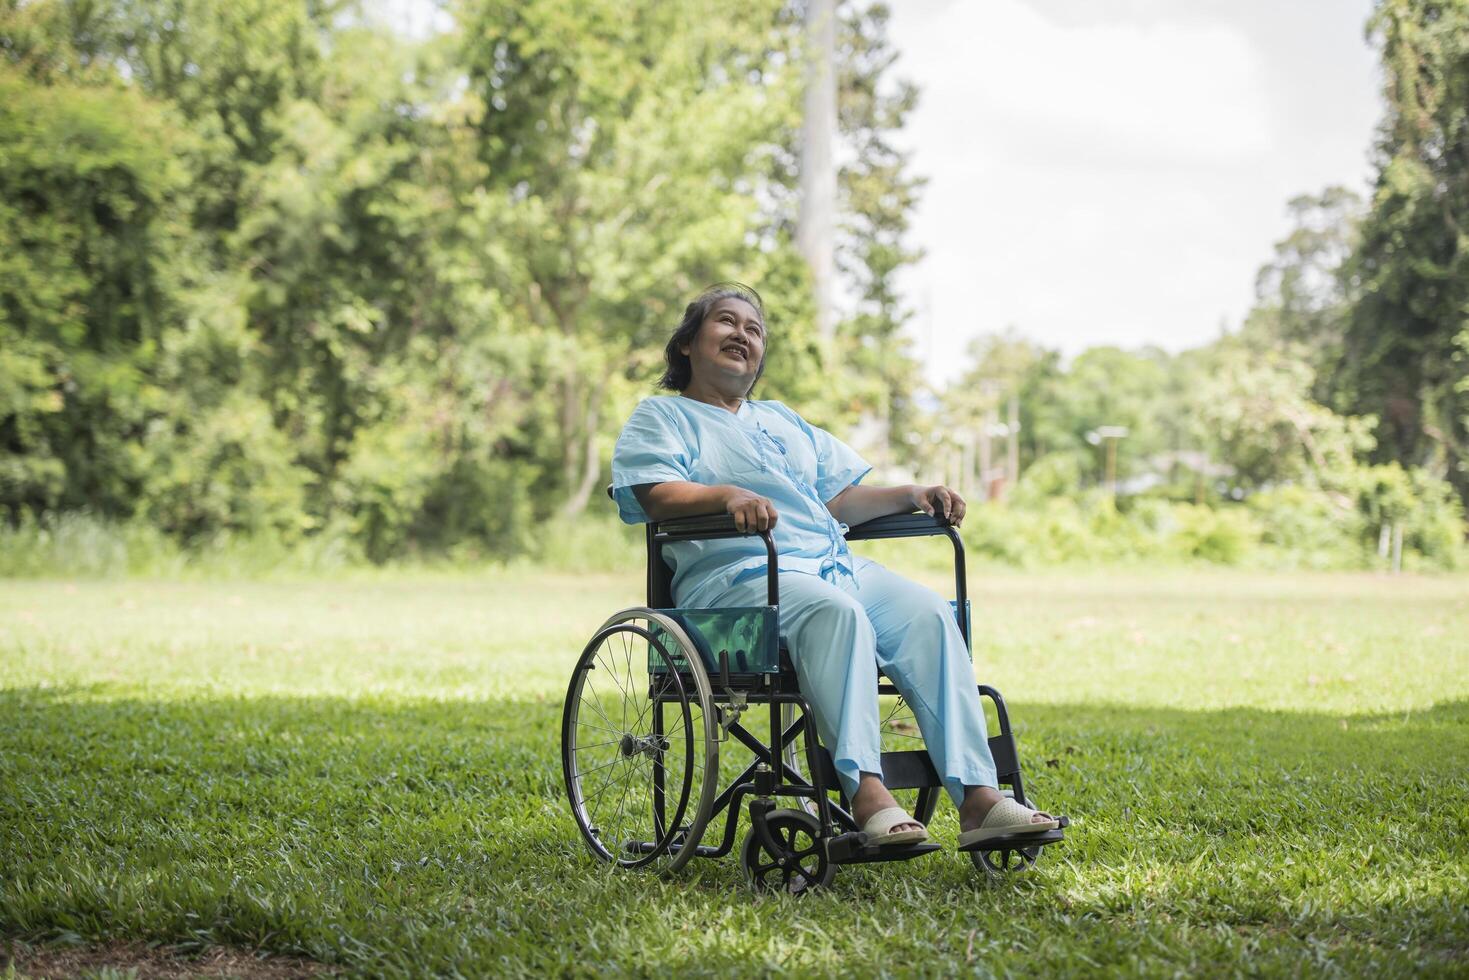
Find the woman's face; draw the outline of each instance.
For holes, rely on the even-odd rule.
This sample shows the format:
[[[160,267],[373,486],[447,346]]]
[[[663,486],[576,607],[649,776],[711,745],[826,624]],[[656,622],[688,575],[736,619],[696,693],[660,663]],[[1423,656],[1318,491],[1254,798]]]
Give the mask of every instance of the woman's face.
[[[690,344],[682,349],[690,359],[692,378],[736,391],[741,395],[747,393],[758,373],[765,351],[765,328],[759,314],[753,306],[744,300],[732,297],[718,300],[710,310]]]

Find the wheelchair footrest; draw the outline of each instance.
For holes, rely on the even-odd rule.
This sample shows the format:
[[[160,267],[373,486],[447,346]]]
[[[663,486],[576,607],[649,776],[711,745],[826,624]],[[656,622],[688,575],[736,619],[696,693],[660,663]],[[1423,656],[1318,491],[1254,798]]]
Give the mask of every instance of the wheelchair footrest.
[[[943,849],[939,844],[930,841],[907,845],[880,846],[870,841],[868,834],[858,831],[835,836],[827,841],[827,857],[834,864],[850,864],[907,860]]]
[[[979,851],[1020,850],[1035,847],[1040,847],[1064,841],[1064,829],[1069,826],[1069,819],[1064,815],[1057,817],[1060,827],[1039,833],[1012,834],[983,840],[958,849],[964,852]]]

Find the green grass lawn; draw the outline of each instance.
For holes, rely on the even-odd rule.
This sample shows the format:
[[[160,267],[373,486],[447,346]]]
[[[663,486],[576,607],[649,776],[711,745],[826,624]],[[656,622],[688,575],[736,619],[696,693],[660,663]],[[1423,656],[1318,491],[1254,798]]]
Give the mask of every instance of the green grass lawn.
[[[304,957],[354,974],[850,973],[869,974],[1305,973],[1469,975],[1469,579],[1218,572],[974,574],[977,674],[1008,697],[1032,797],[1074,820],[1066,843],[1046,852],[1032,874],[991,884],[951,850],[906,864],[842,868],[828,893],[802,899],[752,894],[734,858],[695,862],[672,877],[608,871],[590,861],[562,798],[558,718],[571,663],[598,622],[638,598],[636,576],[563,576],[512,571],[480,576],[359,577],[340,582],[0,582],[0,933],[19,960],[60,943],[103,949],[154,943],[182,954],[221,946]],[[951,847],[958,826],[946,802],[933,823],[937,840]]]

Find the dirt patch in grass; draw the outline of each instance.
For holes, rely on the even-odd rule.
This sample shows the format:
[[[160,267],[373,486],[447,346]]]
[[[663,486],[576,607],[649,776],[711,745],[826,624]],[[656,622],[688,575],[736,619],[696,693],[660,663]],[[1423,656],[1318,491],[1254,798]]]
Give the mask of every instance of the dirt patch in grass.
[[[215,946],[200,953],[181,953],[165,947],[152,948],[139,944],[115,944],[104,946],[74,947],[19,946],[0,950],[0,975],[11,964],[21,978],[64,978],[92,976],[96,974],[134,976],[142,980],[177,980],[181,978],[244,978],[248,980],[291,980],[332,975],[337,972],[334,968],[308,959],[284,956],[263,957],[247,951]]]

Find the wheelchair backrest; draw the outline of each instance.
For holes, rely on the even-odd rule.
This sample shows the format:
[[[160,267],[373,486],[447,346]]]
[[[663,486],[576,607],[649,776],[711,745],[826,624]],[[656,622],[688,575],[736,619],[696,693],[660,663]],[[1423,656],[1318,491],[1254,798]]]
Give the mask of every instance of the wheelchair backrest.
[[[662,555],[662,550],[655,540],[656,523],[645,524],[647,541],[647,606],[654,609],[670,608],[674,606],[671,590],[673,571]]]
[[[661,549],[655,541],[656,523],[650,522],[645,525],[647,548],[647,559],[646,584],[647,604],[649,608],[660,609],[673,607],[671,588],[673,570],[661,556]],[[612,483],[604,487],[608,498],[615,501]]]

